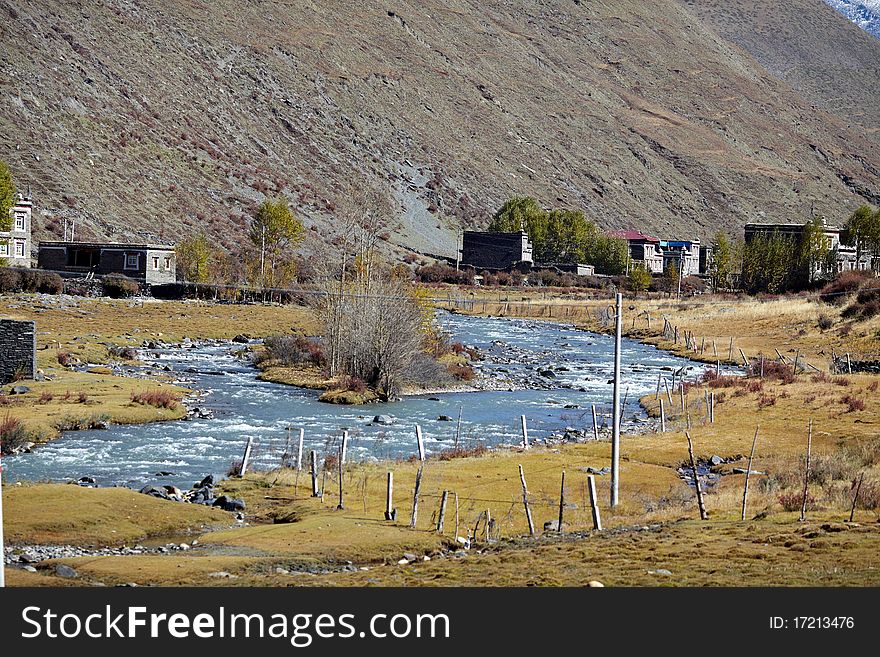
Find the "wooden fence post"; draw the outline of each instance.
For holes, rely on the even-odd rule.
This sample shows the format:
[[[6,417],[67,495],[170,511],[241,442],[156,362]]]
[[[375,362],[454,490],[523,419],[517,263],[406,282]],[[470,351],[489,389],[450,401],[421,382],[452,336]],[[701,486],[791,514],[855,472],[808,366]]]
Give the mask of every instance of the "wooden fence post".
[[[318,485],[317,478],[317,454],[315,450],[310,450],[310,463],[312,486],[312,497],[319,497]]]
[[[796,350],[796,354],[793,365],[793,374],[797,374],[798,365],[799,361],[799,350]]]
[[[799,521],[804,522],[806,519],[806,514],[808,495],[808,488],[810,469],[811,452],[812,432],[812,420],[810,418],[808,432],[808,442],[807,446],[803,493],[801,512]]]
[[[419,459],[421,462],[425,462],[425,451],[422,430],[420,425],[416,425],[416,431],[417,443]]]
[[[715,394],[713,390],[710,394],[710,423],[714,425],[715,414],[714,416],[715,398]]]
[[[455,503],[455,538],[457,543],[459,531],[459,500],[457,492],[454,493]]]
[[[742,348],[740,348],[739,351],[743,361],[744,365],[744,367],[748,368],[749,367],[749,363],[746,357]]]
[[[850,354],[851,353],[847,352],[846,355],[847,370],[850,375],[852,374],[852,370]]]
[[[852,504],[849,518],[849,522],[853,522],[854,516],[854,512],[856,508],[857,503],[860,490],[864,476],[864,470],[860,475],[855,491]]]
[[[670,389],[668,383],[668,382],[664,377],[664,385],[668,401],[670,405],[673,403]]]
[[[598,428],[596,408],[595,404],[591,404],[592,415],[593,429],[594,440],[598,441],[599,437]]]
[[[661,383],[661,378],[662,376],[659,372],[658,375],[656,389],[655,396],[655,400],[659,399]]]
[[[744,486],[741,521],[745,521],[746,518],[747,502],[749,487],[749,482],[756,445],[759,431],[759,427],[757,425],[756,428],[748,462]]]
[[[291,456],[291,448],[292,444],[291,437],[291,427],[289,424],[286,431],[286,442],[284,451],[282,455],[281,462],[281,467],[283,468],[287,467]]]
[[[461,433],[461,426],[463,409],[463,405],[460,405],[455,439],[454,448],[456,450],[458,450],[460,437]]]
[[[524,506],[529,528],[529,532],[531,536],[535,535],[534,525],[529,503],[527,486],[522,465],[520,463],[519,468],[519,472],[521,480]]]
[[[565,472],[563,469],[562,473],[560,495],[559,511],[558,520],[558,525],[557,530],[560,534],[563,530],[564,500]]]
[[[714,339],[712,340],[713,356],[717,359],[718,354],[717,351],[716,341]]]
[[[412,528],[416,528],[418,509],[418,505],[422,478],[424,465],[424,462],[422,462],[417,473],[414,489],[412,510],[410,526]]]
[[[444,522],[447,502],[449,491],[445,489],[442,494],[440,505],[438,522],[437,527],[437,533],[442,534],[443,532]]]
[[[732,336],[730,339],[728,361],[732,361],[732,359],[734,339]]]
[[[688,443],[688,449],[690,462],[693,474],[696,493],[701,520],[707,520],[708,516],[704,505],[703,496],[698,476],[698,472],[691,438],[689,431],[685,432]]]
[[[393,472],[389,471],[387,475],[386,505],[385,516],[385,521],[396,521],[397,515],[397,510],[393,508]]]
[[[664,400],[660,398],[659,402],[660,424],[660,429],[661,433],[666,433],[666,421],[664,405]]]
[[[589,494],[592,512],[592,517],[595,531],[602,531],[602,528],[600,514],[598,506],[595,482],[595,477],[592,475],[587,475]]]
[[[341,463],[345,463],[347,455],[347,449],[349,438],[349,432],[346,430],[343,431],[340,453],[340,459]]]
[[[299,438],[297,455],[296,466],[297,471],[302,469],[302,461],[304,441],[304,429],[301,428],[299,431]]]
[[[245,448],[239,473],[239,477],[244,477],[246,473],[249,460],[252,448],[253,441],[253,437],[249,437]]]
[[[521,414],[522,445],[524,449],[529,449],[529,444],[528,433],[526,416]]]

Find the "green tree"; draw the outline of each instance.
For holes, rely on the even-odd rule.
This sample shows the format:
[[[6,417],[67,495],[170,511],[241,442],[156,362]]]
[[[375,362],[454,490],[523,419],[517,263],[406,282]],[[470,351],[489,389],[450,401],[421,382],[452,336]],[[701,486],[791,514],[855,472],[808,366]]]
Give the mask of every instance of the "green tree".
[[[303,225],[290,211],[286,199],[265,200],[257,209],[250,227],[249,238],[256,252],[251,257],[250,268],[253,279],[257,280],[260,286],[264,288],[279,287],[290,283],[295,273],[295,267],[292,257],[292,249],[303,239]]]
[[[789,239],[774,231],[773,233],[757,235],[744,245],[743,250],[741,280],[741,287],[748,292],[753,293],[765,292],[778,293],[788,289],[797,258],[797,252]]]
[[[531,197],[513,197],[504,203],[500,209],[494,214],[488,230],[492,232],[516,232],[524,229],[531,235],[530,228],[536,228],[540,225],[546,223],[547,212],[540,207],[535,199]]]
[[[203,231],[194,236],[184,239],[176,245],[175,250],[177,261],[177,275],[179,280],[196,283],[208,283],[211,279],[211,265],[213,250],[210,242]]]
[[[651,275],[643,265],[636,265],[631,268],[627,281],[629,289],[633,291],[637,297],[639,293],[649,290],[652,279]]]
[[[875,212],[869,205],[863,204],[852,213],[844,225],[842,240],[847,246],[856,246],[856,263],[860,262],[861,256],[865,248],[875,248],[880,247],[880,210]]]
[[[679,266],[674,262],[670,262],[664,272],[661,281],[661,288],[669,294],[671,295],[678,292],[679,278]]]
[[[829,266],[830,240],[825,234],[825,221],[820,217],[816,217],[805,224],[802,236],[797,246],[797,258],[796,267],[791,282],[794,287],[805,287],[819,278],[830,273]]]
[[[620,275],[626,272],[629,250],[627,240],[606,235],[597,231],[587,247],[584,259],[587,263],[594,265],[597,273],[609,275]]]
[[[726,289],[731,286],[732,276],[734,272],[735,252],[735,247],[725,232],[717,232],[712,242],[711,249],[712,261],[709,268],[710,280],[714,290]]]
[[[0,159],[0,231],[9,231],[12,227],[12,221],[11,210],[15,203],[17,191],[9,167]],[[6,262],[5,258],[0,258],[0,266],[4,266]]]

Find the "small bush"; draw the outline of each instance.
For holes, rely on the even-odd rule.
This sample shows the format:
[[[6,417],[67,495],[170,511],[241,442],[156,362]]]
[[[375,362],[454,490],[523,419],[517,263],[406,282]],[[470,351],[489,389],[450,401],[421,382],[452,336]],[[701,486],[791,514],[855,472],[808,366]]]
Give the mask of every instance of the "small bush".
[[[442,450],[437,456],[438,460],[443,461],[447,461],[458,458],[467,458],[483,456],[489,451],[488,448],[482,445],[479,445],[467,448],[461,447]]]
[[[763,375],[765,379],[778,379],[784,384],[789,384],[795,381],[795,374],[793,366],[781,362],[776,360],[765,360],[763,366]],[[761,365],[759,360],[752,359],[749,368],[749,375],[754,376],[760,376],[761,372]]]
[[[137,357],[137,351],[134,347],[128,346],[113,346],[108,350],[111,357],[123,360],[135,360]]]
[[[80,391],[77,396],[77,402],[83,404],[87,403],[89,399],[88,395],[84,391]]]
[[[416,272],[416,277],[420,282],[430,283],[468,284],[472,282],[474,273],[472,269],[461,269],[457,270],[448,264],[436,263],[419,268]]]
[[[40,396],[38,400],[38,404],[46,404],[50,402],[54,399],[54,395],[48,391],[43,391]]]
[[[3,267],[0,270],[0,293],[26,292],[33,293],[60,294],[63,290],[63,281],[58,274],[41,270]]]
[[[65,367],[69,366],[73,361],[73,356],[68,352],[61,352],[59,351],[56,357],[59,364]]]
[[[880,289],[872,288],[860,290],[852,304],[843,311],[842,316],[846,318],[868,319],[876,315],[880,314]]]
[[[176,394],[170,391],[162,390],[152,390],[141,392],[132,392],[130,398],[133,403],[144,405],[149,405],[158,408],[164,408],[174,410],[178,408],[181,398]]]
[[[775,405],[777,399],[775,395],[769,394],[762,394],[758,400],[758,407],[763,408]]]
[[[862,285],[873,278],[873,273],[860,270],[841,272],[835,279],[822,288],[819,295],[820,300],[826,303],[841,305],[846,302],[847,296],[857,292]]]
[[[139,293],[139,287],[137,283],[130,278],[120,275],[111,275],[105,277],[102,282],[103,295],[113,298],[126,298],[134,296]]]
[[[843,387],[847,387],[852,384],[849,378],[842,376],[835,376],[832,380],[834,384]]]
[[[264,340],[264,351],[255,359],[258,364],[267,360],[274,360],[284,365],[289,366],[303,364],[309,364],[319,366],[323,366],[326,362],[323,346],[320,340],[308,338],[304,336],[289,336],[277,335],[268,337]]]
[[[791,512],[801,510],[803,502],[803,491],[788,491],[778,495],[778,500],[784,511]],[[816,510],[816,502],[812,494],[808,493],[807,498],[807,510]]]
[[[22,422],[18,419],[13,417],[7,412],[4,418],[0,422],[0,453],[5,454],[10,454],[14,452],[28,441],[28,434]]]
[[[361,379],[355,376],[344,375],[339,378],[337,388],[343,390],[362,394],[366,392],[367,388],[367,384]]]
[[[447,366],[447,371],[456,379],[462,381],[470,381],[476,377],[474,370],[470,366],[458,364],[451,364]]]
[[[819,328],[823,331],[831,329],[833,325],[833,321],[832,317],[823,313],[819,315],[817,323]]]
[[[865,410],[866,404],[864,400],[848,394],[840,399],[840,403],[847,405],[847,412],[856,412]]]

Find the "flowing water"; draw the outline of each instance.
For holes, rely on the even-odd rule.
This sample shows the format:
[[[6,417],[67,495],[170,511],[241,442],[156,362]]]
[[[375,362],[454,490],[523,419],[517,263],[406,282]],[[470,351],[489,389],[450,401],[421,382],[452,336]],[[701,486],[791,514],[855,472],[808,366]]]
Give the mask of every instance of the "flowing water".
[[[592,436],[591,404],[597,404],[600,426],[610,425],[613,361],[613,337],[584,332],[562,324],[532,320],[474,317],[441,313],[440,322],[455,340],[477,347],[487,355],[478,367],[491,375],[499,389],[417,395],[393,403],[358,406],[338,406],[317,402],[318,392],[257,380],[255,368],[235,355],[242,345],[188,346],[142,351],[142,358],[155,365],[170,365],[178,381],[204,393],[199,406],[213,410],[213,418],[126,426],[111,425],[110,429],[72,432],[27,454],[4,459],[5,479],[66,481],[86,476],[94,477],[99,485],[141,486],[151,482],[188,487],[207,474],[224,475],[233,461],[240,459],[248,437],[255,439],[252,461],[255,468],[276,466],[286,446],[289,426],[295,445],[300,427],[305,430],[305,455],[312,449],[325,454],[346,428],[351,434],[347,453],[350,460],[409,457],[416,452],[415,424],[421,425],[429,455],[454,446],[460,408],[462,417],[460,440],[461,447],[520,443],[522,414],[527,417],[530,441],[538,441],[580,431]],[[700,371],[701,365],[625,339],[622,346],[622,397],[627,390],[623,430],[643,430],[648,420],[638,404],[639,397],[655,390],[658,374],[671,376],[671,370]],[[390,427],[372,423],[377,413],[394,417]]]

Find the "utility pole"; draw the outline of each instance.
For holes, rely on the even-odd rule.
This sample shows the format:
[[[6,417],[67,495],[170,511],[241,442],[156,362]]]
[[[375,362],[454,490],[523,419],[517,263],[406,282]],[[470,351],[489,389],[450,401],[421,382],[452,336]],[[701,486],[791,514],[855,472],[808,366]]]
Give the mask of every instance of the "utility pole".
[[[619,411],[620,397],[621,344],[622,326],[622,295],[619,291],[616,295],[615,310],[615,342],[614,365],[613,401],[612,410],[612,461],[611,484],[611,495],[610,504],[612,508],[618,505],[619,471],[620,431],[620,415]]]
[[[677,298],[681,298],[681,287],[683,275],[684,261],[684,251],[683,246],[680,252],[680,258],[678,276],[678,281]]]
[[[456,271],[459,271],[461,255],[463,233],[460,227],[457,232],[456,243]]]

